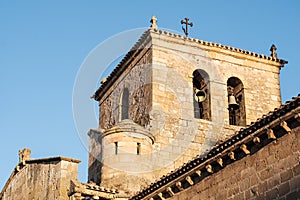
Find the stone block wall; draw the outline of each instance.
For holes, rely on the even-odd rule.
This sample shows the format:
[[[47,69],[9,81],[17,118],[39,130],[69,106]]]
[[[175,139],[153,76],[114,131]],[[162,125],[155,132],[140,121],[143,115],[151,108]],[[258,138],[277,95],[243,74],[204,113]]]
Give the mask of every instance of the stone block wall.
[[[281,64],[277,62],[216,47],[200,44],[191,40],[175,37],[171,34],[149,31],[150,39],[138,55],[134,55],[131,61],[126,63],[127,67],[105,92],[99,101],[100,113],[99,128],[104,132],[120,124],[120,98],[125,87],[129,89],[129,119],[150,131],[156,140],[147,156],[151,163],[152,169],[145,177],[149,178],[146,182],[152,182],[164,175],[188,162],[196,156],[206,152],[218,142],[231,136],[242,127],[229,125],[227,80],[232,77],[236,77],[243,82],[246,122],[248,124],[277,107],[281,105],[279,75]],[[209,76],[208,86],[211,120],[197,119],[194,116],[193,72],[198,69],[204,70]],[[103,153],[103,149],[113,152],[114,145],[100,142],[102,150],[99,150],[99,145],[91,145],[90,152],[98,151]],[[112,168],[108,173],[102,173],[102,178],[107,179],[111,176],[120,174],[116,168]],[[135,139],[132,135],[128,135],[132,142],[121,143],[128,148],[135,148]],[[99,170],[93,167],[89,168],[89,176],[98,176]],[[118,135],[118,141],[127,140],[127,136]],[[91,157],[89,167],[96,160]],[[123,184],[123,182],[116,180],[114,184]],[[137,166],[142,166],[138,162]],[[98,162],[95,166],[100,166]]]
[[[90,130],[88,134],[89,136],[89,146],[88,165],[88,181],[91,181],[97,184],[100,184],[101,180],[102,172],[102,135],[100,134],[96,131]]]
[[[68,194],[71,179],[77,180],[78,172],[78,162],[81,161],[60,157],[53,158],[34,160],[30,160],[26,161],[26,165],[18,172],[12,177],[8,180],[8,184],[3,194],[2,199],[5,200],[43,199],[54,200],[58,199],[65,200],[69,199]]]
[[[292,134],[288,134],[279,139],[277,142],[272,142],[259,151],[252,155],[235,162],[216,173],[206,178],[197,184],[184,191],[177,194],[170,199],[177,200],[216,199],[240,200],[241,199],[259,199],[264,200],[266,199],[295,200],[299,199],[300,195],[300,139],[299,141],[300,127],[294,129]]]
[[[153,178],[152,171],[152,159],[151,155],[152,151],[152,147],[154,140],[150,132],[132,121],[133,120],[126,119],[110,129],[101,132],[98,130],[91,130],[89,134],[90,136],[90,148],[94,151],[89,153],[89,180],[93,181],[97,180],[97,184],[101,183],[102,186],[109,188],[116,188],[128,195],[138,191],[143,187],[147,186]],[[101,173],[99,173],[99,169],[101,169]]]
[[[215,47],[202,46],[193,41],[175,38],[166,34],[158,33],[152,33],[152,103],[153,105],[150,114],[150,129],[156,140],[154,150],[157,159],[154,160],[155,172],[157,178],[179,167],[190,160],[197,155],[204,153],[218,142],[233,135],[238,130],[243,127],[229,125],[227,81],[230,77],[237,77],[242,81],[244,88],[246,115],[246,122],[248,124],[277,107],[279,107],[281,103],[279,80],[280,64],[266,60],[256,58],[253,56],[232,52]],[[198,69],[202,69],[209,75],[209,87],[211,111],[211,120],[198,119],[194,118],[194,113],[193,72]]]
[[[146,47],[142,51],[129,65],[108,90],[99,102],[100,113],[99,120],[99,127],[105,130],[110,128],[121,121],[120,116],[120,108],[121,104],[120,101],[124,88],[128,88],[129,92],[129,119],[131,119],[136,123],[144,125],[143,121],[145,120],[149,113],[151,109],[152,104],[151,103],[152,92],[151,87],[151,66],[152,52],[150,48]]]

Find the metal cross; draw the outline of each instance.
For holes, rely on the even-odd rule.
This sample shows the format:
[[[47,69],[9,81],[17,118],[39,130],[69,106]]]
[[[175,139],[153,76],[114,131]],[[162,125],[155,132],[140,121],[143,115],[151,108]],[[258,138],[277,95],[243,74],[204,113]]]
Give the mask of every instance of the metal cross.
[[[181,24],[185,24],[185,29],[183,26],[182,28],[186,36],[187,38],[188,36],[188,26],[191,26],[192,28],[193,24],[191,21],[189,24],[188,20],[189,22],[189,18],[185,18],[184,20],[181,20]]]

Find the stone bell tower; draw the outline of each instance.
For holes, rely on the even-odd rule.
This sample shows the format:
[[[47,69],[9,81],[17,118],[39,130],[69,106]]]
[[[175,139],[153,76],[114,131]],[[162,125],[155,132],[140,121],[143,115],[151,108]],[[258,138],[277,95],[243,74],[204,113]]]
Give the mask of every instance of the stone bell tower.
[[[156,23],[157,19],[152,17],[152,27],[146,31],[102,84],[94,94],[94,99],[99,102],[100,113],[99,120],[99,129],[90,129],[89,180],[108,187],[115,187],[131,194],[162,176],[184,164],[196,156],[204,153],[218,142],[232,135],[238,130],[254,121],[259,117],[281,104],[279,76],[281,67],[287,62],[277,58],[275,45],[271,50],[271,56],[267,56],[225,45],[209,42],[172,33],[158,29]]]

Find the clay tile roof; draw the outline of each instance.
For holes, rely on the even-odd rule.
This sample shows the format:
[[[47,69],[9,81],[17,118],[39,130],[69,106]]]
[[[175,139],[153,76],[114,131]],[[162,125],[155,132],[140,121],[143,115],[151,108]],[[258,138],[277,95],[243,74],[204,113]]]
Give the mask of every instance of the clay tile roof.
[[[172,33],[164,30],[148,29],[141,36],[138,40],[120,62],[107,78],[105,82],[101,84],[101,85],[94,94],[91,98],[93,98],[97,101],[99,101],[102,95],[108,87],[112,84],[126,68],[127,67],[126,63],[130,62],[134,55],[138,54],[143,48],[143,45],[150,41],[150,33],[154,33],[169,36],[167,37],[172,37],[183,40],[186,40],[203,45],[211,47],[216,47],[218,48],[240,53],[253,56],[262,59],[270,60],[276,62],[277,62],[283,65],[288,63],[288,62],[282,59],[275,58],[261,54],[257,54],[257,53],[244,50],[230,46],[226,46],[222,44],[212,42],[204,41],[199,39],[193,38],[186,38],[186,37],[179,34]]]
[[[218,155],[222,154],[225,150],[235,146],[236,144],[241,142],[242,140],[256,131],[262,128],[268,127],[271,123],[289,113],[296,114],[295,109],[300,108],[300,94],[297,96],[292,98],[292,100],[287,102],[279,107],[270,112],[266,115],[264,115],[256,121],[252,123],[248,127],[240,129],[236,134],[225,141],[212,147],[210,151],[197,156],[192,160],[178,168],[173,171],[167,175],[163,176],[157,181],[151,184],[146,188],[142,190],[129,199],[134,200],[143,199],[143,198],[167,184],[173,181],[184,174],[188,174],[198,166],[205,163],[210,161],[210,159],[218,154]]]

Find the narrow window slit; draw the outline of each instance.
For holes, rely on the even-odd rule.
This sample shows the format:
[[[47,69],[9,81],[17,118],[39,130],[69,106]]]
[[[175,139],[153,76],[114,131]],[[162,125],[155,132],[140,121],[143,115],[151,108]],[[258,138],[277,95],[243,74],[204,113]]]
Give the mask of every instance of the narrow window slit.
[[[118,142],[114,142],[115,144],[115,153],[117,156],[118,152]]]
[[[141,144],[139,143],[137,143],[137,155],[140,155],[141,148]]]

